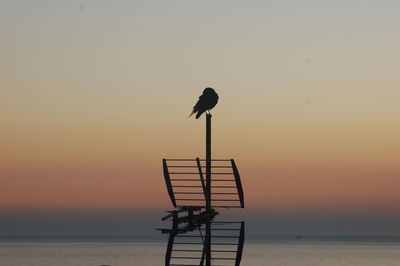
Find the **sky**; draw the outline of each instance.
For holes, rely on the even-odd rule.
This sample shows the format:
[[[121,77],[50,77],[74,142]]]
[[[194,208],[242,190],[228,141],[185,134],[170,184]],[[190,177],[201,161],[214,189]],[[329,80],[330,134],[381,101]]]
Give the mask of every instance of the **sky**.
[[[204,119],[195,120],[186,118],[204,88],[211,85],[221,97],[213,112],[213,157],[218,158],[234,158],[241,173],[248,217],[259,213],[281,222],[300,214],[316,221],[322,216],[337,217],[344,226],[346,219],[356,219],[361,223],[370,218],[380,222],[364,231],[378,234],[399,220],[400,202],[400,144],[399,140],[400,90],[400,32],[399,1],[311,1],[225,1],[49,1],[1,0],[0,5],[0,212],[16,222],[21,212],[29,218],[32,210],[72,213],[84,210],[113,212],[127,209],[137,214],[144,209],[159,211],[171,207],[162,175],[161,158],[191,158],[204,156]],[[332,231],[352,231],[339,226]],[[390,232],[400,234],[400,230],[393,227]]]

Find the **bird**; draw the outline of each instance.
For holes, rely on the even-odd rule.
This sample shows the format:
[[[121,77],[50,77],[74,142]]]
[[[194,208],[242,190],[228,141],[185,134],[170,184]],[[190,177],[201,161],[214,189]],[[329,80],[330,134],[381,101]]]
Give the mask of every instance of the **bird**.
[[[196,113],[197,113],[195,117],[197,119],[205,112],[215,107],[215,106],[218,102],[219,97],[218,95],[213,88],[208,87],[204,89],[203,93],[199,98],[199,99],[196,104],[193,108],[193,110],[189,116],[189,117]]]

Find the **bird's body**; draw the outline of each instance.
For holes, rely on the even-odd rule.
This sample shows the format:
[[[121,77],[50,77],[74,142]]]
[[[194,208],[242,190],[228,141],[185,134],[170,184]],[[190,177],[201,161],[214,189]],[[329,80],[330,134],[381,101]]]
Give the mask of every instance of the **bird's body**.
[[[203,93],[199,98],[198,102],[196,104],[193,108],[193,110],[190,116],[196,113],[196,119],[198,119],[204,112],[213,108],[218,102],[219,97],[217,93],[213,89],[208,87],[209,88],[204,89]]]

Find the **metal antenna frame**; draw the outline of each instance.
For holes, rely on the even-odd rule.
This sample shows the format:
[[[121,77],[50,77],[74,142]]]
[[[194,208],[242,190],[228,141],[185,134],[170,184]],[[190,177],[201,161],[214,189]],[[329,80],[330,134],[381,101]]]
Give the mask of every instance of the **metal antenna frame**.
[[[179,208],[172,211],[161,220],[172,219],[173,224],[172,229],[158,229],[165,233],[169,233],[169,237],[165,261],[165,265],[175,265],[170,263],[170,259],[196,259],[197,257],[189,256],[172,256],[173,251],[187,252],[200,251],[189,249],[174,249],[175,237],[194,237],[196,236],[186,234],[198,229],[202,240],[203,247],[199,266],[211,266],[212,260],[235,260],[235,266],[240,265],[242,255],[244,239],[244,222],[224,221],[213,221],[214,217],[218,214],[213,207],[217,208],[244,208],[244,201],[243,190],[238,170],[233,159],[212,159],[212,117],[211,113],[206,113],[206,150],[205,159],[163,159],[163,171],[168,193],[174,207]],[[214,246],[225,245],[237,245],[237,251],[230,250],[212,249],[212,237],[217,238],[238,238],[238,244],[215,242]],[[235,182],[235,186],[221,185],[212,186],[212,174],[221,175],[233,175],[235,179],[218,178],[213,181],[231,182]],[[237,202],[241,205],[228,204],[230,205],[218,204],[213,206],[212,201],[212,194],[221,195],[237,195],[239,199],[223,199],[218,197],[213,201],[220,202]],[[218,234],[212,236],[213,229],[217,232],[222,232],[219,230],[240,230],[239,236],[226,236]],[[212,251],[219,252],[236,252],[236,258],[221,258],[220,256],[212,257]],[[228,224],[240,224],[240,229],[222,228],[218,228],[212,229],[212,224],[221,225]],[[174,191],[174,188],[202,188],[202,192],[196,192]],[[183,175],[188,175],[199,174],[199,180],[192,177],[186,178],[171,178],[170,175]],[[203,201],[203,205],[194,205],[176,204],[183,201]],[[185,197],[176,197],[176,195],[191,195],[204,194],[204,199]],[[170,172],[168,168],[179,169],[197,169],[198,173],[191,171],[174,171]],[[170,182],[178,182],[200,182],[200,185],[183,185]],[[230,166],[212,165],[212,161],[223,162],[229,162]],[[222,168],[229,169],[233,169],[231,173],[218,171],[213,173],[214,168],[218,169]],[[228,189],[236,188],[238,194],[232,192],[218,191],[218,189]],[[186,163],[195,162],[197,165],[177,164],[176,162]],[[202,168],[205,168],[205,181],[204,178]],[[167,161],[176,163],[169,166]],[[216,188],[217,192],[212,193],[212,188]],[[205,230],[205,235],[202,235],[201,230]],[[200,163],[205,160],[205,166]],[[181,245],[186,243],[175,243]],[[182,213],[184,216],[177,216]],[[205,225],[205,229],[200,229]],[[187,265],[185,264],[175,264],[178,265]]]

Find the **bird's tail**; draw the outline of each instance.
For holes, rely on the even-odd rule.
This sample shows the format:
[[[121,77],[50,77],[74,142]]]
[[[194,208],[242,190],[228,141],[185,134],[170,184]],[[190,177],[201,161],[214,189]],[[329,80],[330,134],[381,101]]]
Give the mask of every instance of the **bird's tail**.
[[[195,111],[192,111],[188,117],[188,118],[192,116],[192,115],[196,113]]]
[[[196,115],[196,119],[197,119],[206,111],[198,111]]]

